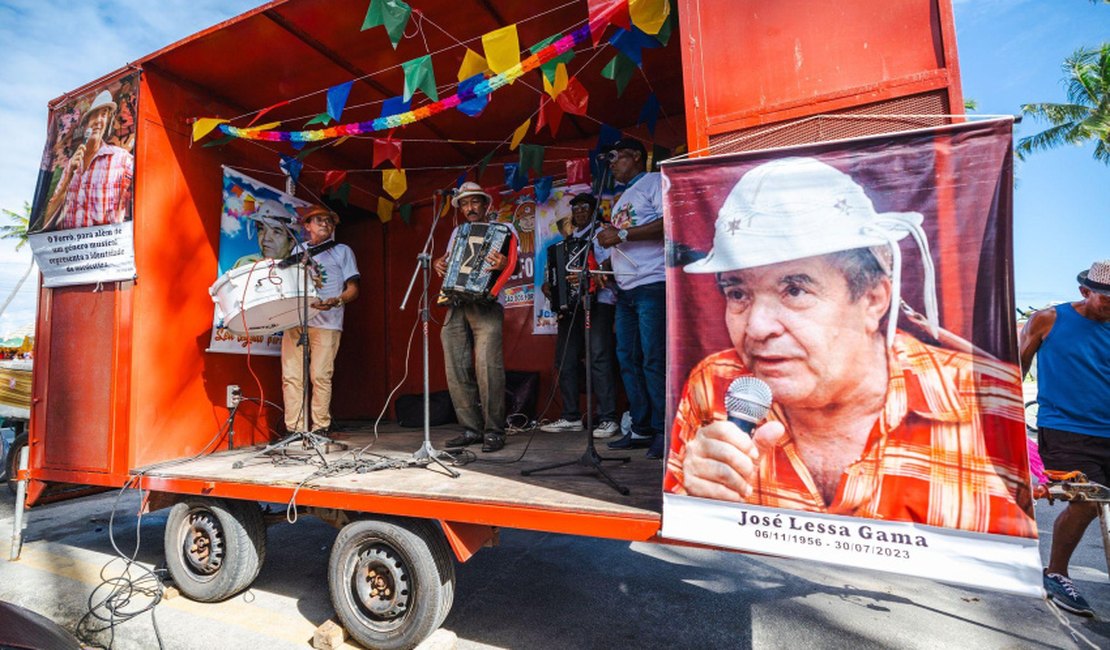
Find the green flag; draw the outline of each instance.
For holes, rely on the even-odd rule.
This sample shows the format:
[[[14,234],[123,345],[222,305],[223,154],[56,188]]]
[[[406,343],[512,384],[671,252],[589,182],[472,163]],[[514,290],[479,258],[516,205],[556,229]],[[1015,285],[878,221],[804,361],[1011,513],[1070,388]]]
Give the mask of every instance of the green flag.
[[[488,165],[491,161],[495,151],[490,151],[487,155],[482,158],[477,169],[475,180],[477,182],[480,184],[482,175]]]
[[[622,53],[618,53],[605,67],[601,73],[604,78],[616,81],[618,97],[622,95],[636,68],[635,62]]]
[[[545,153],[545,149],[542,145],[522,144],[519,147],[519,169],[523,172],[527,170],[534,171],[537,176],[542,176],[543,172],[542,167]]]
[[[363,31],[378,26],[385,26],[390,40],[395,50],[403,34],[411,14],[411,6],[400,0],[371,0],[361,30]]]
[[[405,203],[399,207],[399,211],[400,217],[405,224],[410,224],[412,215],[413,208],[413,204],[409,203]]]
[[[438,101],[435,77],[430,54],[403,63],[404,77],[404,84],[403,101],[409,101],[417,88],[434,101]]]

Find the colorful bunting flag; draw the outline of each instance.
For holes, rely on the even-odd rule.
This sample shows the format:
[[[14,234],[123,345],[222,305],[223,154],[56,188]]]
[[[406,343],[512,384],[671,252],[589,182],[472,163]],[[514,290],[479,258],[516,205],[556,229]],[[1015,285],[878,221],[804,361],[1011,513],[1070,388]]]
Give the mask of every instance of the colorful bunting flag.
[[[230,120],[214,118],[199,118],[193,122],[192,129],[192,141],[196,141],[202,138],[208,134],[220,124],[228,123]]]
[[[331,189],[336,187],[347,179],[347,171],[343,170],[329,170],[325,172],[324,181],[320,190],[326,193]]]
[[[330,194],[330,197],[336,201],[341,202],[344,206],[349,205],[349,197],[351,186],[349,182],[345,181],[340,184],[338,188]]]
[[[385,197],[378,197],[377,213],[379,218],[382,223],[387,223],[392,220],[394,203]]]
[[[664,23],[659,32],[655,36],[656,40],[658,40],[662,46],[666,47],[668,45],[675,23],[675,14],[672,13],[668,19]]]
[[[237,137],[233,135],[229,135],[222,138],[208,142],[201,146],[205,148],[212,147],[219,147],[229,143]]]
[[[411,224],[411,219],[414,205],[410,203],[405,203],[407,204],[402,204],[399,208],[399,214],[402,220],[406,225]]]
[[[460,82],[473,76],[479,74],[483,74],[490,68],[485,58],[467,47],[461,66],[457,74],[457,80]]]
[[[537,179],[534,183],[535,198],[537,203],[540,204],[546,203],[550,196],[553,183],[553,176],[546,176]]]
[[[588,0],[588,19],[589,27],[594,44],[598,45],[601,36],[609,24],[614,24],[624,29],[629,29],[631,25],[628,0]]]
[[[519,167],[520,173],[525,174],[533,172],[538,176],[543,173],[543,162],[546,148],[540,145],[525,144],[521,144],[519,148]]]
[[[581,116],[586,114],[589,95],[585,87],[574,77],[569,80],[565,89],[556,97],[556,102],[561,109],[565,112]]]
[[[401,169],[402,142],[389,138],[385,139],[373,139],[373,154],[372,167],[377,167],[387,160],[391,162],[395,168]]]
[[[399,199],[404,194],[407,189],[407,180],[405,171],[402,169],[387,169],[382,171],[382,181],[383,189],[391,196],[395,199]]]
[[[488,104],[489,100],[489,95],[479,95],[459,103],[456,109],[472,118],[480,114]],[[457,91],[459,97],[468,97],[474,93],[474,88],[485,79],[484,73],[480,72],[460,82]]]
[[[657,120],[660,110],[660,104],[655,94],[651,93],[641,109],[637,124],[646,124],[650,134],[654,137]]]
[[[628,6],[631,22],[646,34],[657,35],[670,14],[670,0],[628,0]]]
[[[520,63],[520,48],[516,24],[512,24],[490,32],[482,36],[485,58],[491,70],[497,74],[501,74]]]
[[[381,117],[383,118],[407,112],[411,110],[411,101],[405,99],[401,95],[384,100],[382,106]]]
[[[544,95],[540,95],[540,108],[537,121],[536,130],[537,135],[545,124],[548,126],[552,136],[556,136],[564,113],[563,109],[554,101]]]
[[[438,95],[432,62],[430,54],[407,61],[402,64],[404,72],[404,91],[403,98],[406,102],[410,101],[417,88],[434,101],[438,101]]]
[[[263,116],[272,110],[285,105],[289,103],[289,100],[284,100],[267,107],[257,112],[252,120],[248,123],[247,128],[249,128],[253,125]]]
[[[660,42],[634,26],[630,30],[620,29],[608,40],[611,44],[626,55],[637,66],[642,66],[642,49],[652,49],[660,47]]]
[[[293,183],[297,183],[303,167],[302,161],[294,157],[280,154],[280,159],[279,166],[282,172],[290,178]]]
[[[307,122],[306,122],[304,126],[307,127],[314,124],[322,124],[326,126],[332,121],[331,116],[326,112],[319,114]]]
[[[529,127],[531,122],[531,118],[528,118],[525,122],[518,126],[513,135],[510,144],[510,150],[516,150],[527,133]]]
[[[576,159],[568,159],[566,162],[566,181],[567,185],[572,185],[582,183],[588,183],[590,179],[590,174],[589,169],[590,167],[588,158],[578,158]]]
[[[560,64],[564,65],[568,63],[574,58],[575,53],[573,49],[555,57],[540,66],[541,71],[546,79],[550,82],[554,82],[557,68]],[[555,41],[563,37],[561,35],[554,35],[543,40],[530,48],[529,51],[533,54],[535,54]]]
[[[394,49],[396,49],[411,15],[411,7],[401,0],[371,0],[361,30],[362,31],[378,26],[385,26],[388,35]]]
[[[566,88],[568,83],[568,74],[565,64],[559,64],[556,69],[554,79],[550,82],[546,75],[542,76],[544,90],[552,99],[556,99]]]
[[[617,94],[619,98],[622,95],[637,67],[635,63],[622,52],[618,52],[610,62],[603,69],[601,73],[604,78],[615,81],[617,88]]]
[[[489,151],[481,160],[476,171],[475,182],[481,183],[481,178],[485,170],[491,161],[495,151]]]
[[[328,89],[326,99],[326,112],[335,121],[340,121],[342,112],[346,103],[354,81],[349,81],[335,86]]]
[[[522,170],[518,164],[514,163],[504,163],[505,184],[509,186],[515,191],[520,191],[527,183],[527,174]]]

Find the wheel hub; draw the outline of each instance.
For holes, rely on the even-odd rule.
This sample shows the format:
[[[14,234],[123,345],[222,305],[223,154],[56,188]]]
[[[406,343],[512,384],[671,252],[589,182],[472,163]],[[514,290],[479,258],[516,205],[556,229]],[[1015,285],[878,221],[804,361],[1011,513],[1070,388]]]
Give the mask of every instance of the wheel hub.
[[[364,550],[359,554],[353,577],[354,581],[354,589],[361,605],[374,617],[380,619],[392,619],[402,616],[408,609],[411,587],[407,570],[401,558],[390,549],[380,546],[374,546]]]
[[[223,533],[213,513],[206,511],[198,511],[189,514],[185,520],[183,545],[183,556],[189,568],[196,573],[203,575],[213,575],[221,568],[225,554]]]

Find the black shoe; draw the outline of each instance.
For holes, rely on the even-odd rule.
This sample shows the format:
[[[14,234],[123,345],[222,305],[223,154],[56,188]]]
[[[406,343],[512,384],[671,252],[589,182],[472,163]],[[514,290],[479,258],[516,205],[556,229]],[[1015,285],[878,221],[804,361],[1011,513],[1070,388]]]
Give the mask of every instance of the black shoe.
[[[665,453],[664,444],[664,435],[658,434],[653,437],[652,443],[645,455],[647,459],[658,460],[663,459]]]
[[[446,447],[450,448],[455,447],[455,448],[462,447],[483,442],[483,438],[481,434],[471,429],[466,429],[462,434],[446,442]]]
[[[608,443],[608,448],[613,449],[636,449],[647,448],[651,446],[653,437],[635,437],[630,433],[623,436],[618,440]]]
[[[503,434],[492,432],[486,432],[481,450],[483,452],[495,452],[501,449],[505,446],[505,435]]]

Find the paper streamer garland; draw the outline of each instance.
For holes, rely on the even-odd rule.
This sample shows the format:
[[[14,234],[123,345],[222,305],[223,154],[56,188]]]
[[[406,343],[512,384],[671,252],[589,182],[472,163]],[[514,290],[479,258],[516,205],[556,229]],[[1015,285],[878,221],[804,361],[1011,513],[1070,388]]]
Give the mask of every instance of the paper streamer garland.
[[[402,127],[454,108],[465,102],[488,95],[547,62],[571,50],[590,38],[590,26],[586,24],[550,44],[504,72],[478,83],[453,95],[409,111],[361,122],[338,125],[318,130],[280,131],[237,128],[225,123],[219,124],[216,128],[224,134],[242,139],[278,142],[283,141],[298,143],[317,141],[345,136],[369,133]]]

